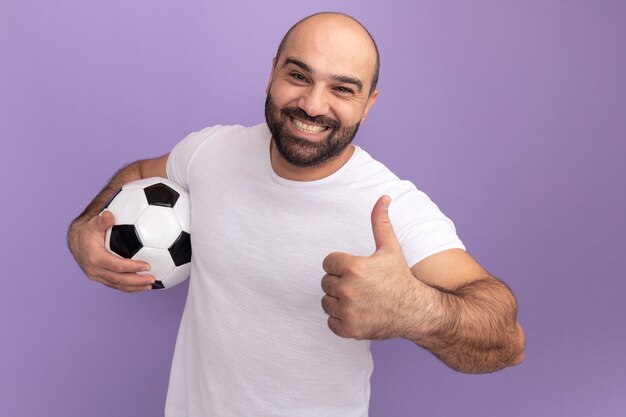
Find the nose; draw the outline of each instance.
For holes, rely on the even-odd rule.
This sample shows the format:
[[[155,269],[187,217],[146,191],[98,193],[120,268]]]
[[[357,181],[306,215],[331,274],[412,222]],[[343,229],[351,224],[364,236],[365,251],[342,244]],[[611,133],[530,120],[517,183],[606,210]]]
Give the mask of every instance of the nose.
[[[312,86],[305,90],[299,100],[298,103],[299,108],[306,112],[308,116],[313,117],[329,114],[330,104],[325,89],[320,86]]]

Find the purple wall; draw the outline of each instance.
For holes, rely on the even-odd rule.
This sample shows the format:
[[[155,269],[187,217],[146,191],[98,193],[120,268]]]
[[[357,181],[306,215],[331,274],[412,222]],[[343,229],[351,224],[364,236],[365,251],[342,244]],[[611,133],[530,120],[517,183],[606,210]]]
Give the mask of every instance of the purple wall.
[[[527,358],[522,366],[487,376],[467,376],[450,371],[428,353],[402,340],[374,343],[375,365],[371,406],[372,417],[431,416],[623,416],[626,411],[626,306],[622,298],[626,288],[626,215],[626,3],[622,1],[365,1],[317,1],[315,7],[277,1],[252,2],[77,0],[52,1],[2,0],[0,7],[0,169],[2,174],[0,332],[0,415],[18,417],[57,416],[70,417],[161,416],[175,336],[187,288],[129,296],[85,280],[65,246],[65,227],[116,169],[126,162],[163,153],[189,132],[214,123],[254,124],[263,121],[264,92],[273,53],[284,31],[300,17],[319,10],[342,10],[362,20],[378,40],[382,56],[381,97],[358,136],[358,144],[428,193],[454,221],[470,252],[489,270],[506,281],[517,294],[528,339]]]

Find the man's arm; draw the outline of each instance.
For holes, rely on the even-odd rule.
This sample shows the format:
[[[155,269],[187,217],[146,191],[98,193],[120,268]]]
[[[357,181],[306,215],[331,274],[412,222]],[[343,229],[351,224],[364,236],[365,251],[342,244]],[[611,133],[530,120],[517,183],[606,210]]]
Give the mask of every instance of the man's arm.
[[[142,275],[137,273],[149,270],[149,265],[143,262],[120,258],[108,252],[104,246],[105,233],[114,223],[113,215],[109,212],[98,215],[101,210],[111,196],[126,183],[144,178],[157,177],[166,177],[166,165],[168,153],[160,157],[133,162],[118,171],[78,217],[70,225],[67,235],[68,246],[76,261],[88,277],[107,286],[128,292],[134,292],[150,289],[154,279],[150,274]]]
[[[454,370],[469,373],[480,373],[496,371],[507,366],[520,364],[524,357],[524,334],[516,319],[516,303],[513,295],[506,285],[490,275],[464,251],[459,249],[446,250],[422,260],[411,268],[407,265],[388,216],[389,197],[382,197],[372,210],[372,224],[377,252],[366,258],[343,253],[333,253],[324,258],[323,267],[327,273],[322,279],[322,288],[326,294],[322,299],[322,307],[329,316],[328,327],[339,336],[360,339],[386,339],[396,337],[406,338],[429,350]]]
[[[504,283],[488,273],[466,252],[460,249],[451,249],[428,257],[411,268],[412,274],[427,295],[425,298],[433,314],[428,326],[417,331],[407,333],[405,337],[426,348],[450,367],[459,371],[469,373],[479,373],[496,371],[504,367],[521,363],[524,358],[525,335],[516,318],[517,304],[514,295]]]

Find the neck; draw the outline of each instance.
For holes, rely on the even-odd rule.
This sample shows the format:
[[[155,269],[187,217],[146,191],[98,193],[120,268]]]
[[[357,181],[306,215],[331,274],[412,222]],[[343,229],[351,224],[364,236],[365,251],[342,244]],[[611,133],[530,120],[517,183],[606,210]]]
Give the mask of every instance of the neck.
[[[330,176],[341,168],[350,159],[353,154],[355,149],[352,143],[348,146],[336,157],[318,166],[308,167],[298,167],[291,164],[284,159],[277,149],[272,138],[270,142],[270,159],[272,168],[276,175],[289,180],[298,181],[315,181]]]

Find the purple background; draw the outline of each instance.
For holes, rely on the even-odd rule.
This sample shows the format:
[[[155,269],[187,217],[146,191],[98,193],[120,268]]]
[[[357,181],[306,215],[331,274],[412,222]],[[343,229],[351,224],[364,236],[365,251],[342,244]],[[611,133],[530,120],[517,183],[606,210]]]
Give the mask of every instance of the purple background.
[[[624,302],[626,253],[623,235],[626,230],[626,1],[320,1],[306,5],[277,1],[250,2],[87,0],[42,1],[0,0],[0,169],[2,174],[0,332],[0,416],[161,416],[172,353],[187,286],[134,296],[113,291],[84,278],[65,247],[65,228],[119,166],[135,159],[163,154],[188,133],[216,123],[254,124],[263,121],[264,92],[273,54],[282,35],[295,20],[318,10],[339,10],[361,19],[377,39],[382,55],[380,98],[358,136],[357,143],[429,194],[454,221],[469,251],[490,271],[505,280],[514,290],[520,303],[519,318],[528,333],[527,359],[523,365],[492,375],[470,376],[452,372],[427,352],[401,340],[373,343],[375,364],[371,416],[624,416],[626,412],[626,307]]]

